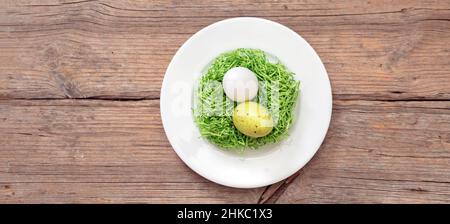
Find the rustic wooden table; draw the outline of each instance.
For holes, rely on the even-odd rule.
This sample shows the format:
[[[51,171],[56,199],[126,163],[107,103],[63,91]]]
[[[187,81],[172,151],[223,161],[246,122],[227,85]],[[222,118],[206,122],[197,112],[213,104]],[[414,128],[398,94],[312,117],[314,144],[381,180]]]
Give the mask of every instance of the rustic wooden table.
[[[179,203],[402,203],[450,203],[450,1],[414,1],[410,0],[388,1],[340,1],[318,0],[292,1],[170,1],[127,1],[63,0],[24,1],[0,0],[0,203]],[[160,87],[166,67],[179,46],[202,27],[222,19],[238,16],[263,17],[285,24],[302,35],[316,50],[325,64],[331,80],[334,100],[332,121],[326,140],[312,161],[298,173],[287,180],[268,187],[246,190],[223,187],[203,179],[184,165],[171,148],[163,131],[159,110]]]

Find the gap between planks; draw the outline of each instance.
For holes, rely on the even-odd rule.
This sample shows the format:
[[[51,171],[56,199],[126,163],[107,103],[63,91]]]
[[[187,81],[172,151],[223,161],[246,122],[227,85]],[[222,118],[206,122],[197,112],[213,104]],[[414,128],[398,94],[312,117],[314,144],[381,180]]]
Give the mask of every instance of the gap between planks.
[[[87,101],[91,100],[108,101],[137,101],[158,100],[161,98],[152,96],[136,97],[129,96],[121,97],[96,96],[95,96],[89,97],[68,97],[62,98],[64,97],[58,98],[1,98],[0,96],[0,101],[55,101],[70,100]],[[334,96],[333,101],[356,101],[379,102],[449,102],[450,99],[420,98],[421,97],[413,98],[402,98],[394,99],[378,98],[350,97],[345,95],[343,96]]]

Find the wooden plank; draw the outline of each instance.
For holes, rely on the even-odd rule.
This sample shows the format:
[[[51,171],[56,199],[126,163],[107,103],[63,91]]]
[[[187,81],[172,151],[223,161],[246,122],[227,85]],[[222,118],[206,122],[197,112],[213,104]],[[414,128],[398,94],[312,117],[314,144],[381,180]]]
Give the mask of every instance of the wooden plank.
[[[0,100],[0,202],[9,203],[79,203],[112,202],[171,203],[177,202],[194,203],[206,202],[213,203],[256,203],[263,189],[243,190],[223,187],[208,181],[194,173],[182,163],[171,148],[164,134],[159,114],[159,100],[131,101],[73,100],[36,100],[32,101],[12,100]]]
[[[281,195],[277,202],[282,203],[450,203],[450,105],[449,101],[435,102],[377,102],[355,101],[336,101],[331,126],[325,142],[312,161],[305,167],[300,175]]]
[[[253,16],[264,17],[287,25],[305,37],[318,52],[325,64],[331,78],[335,99],[450,99],[449,84],[450,28],[450,1],[444,1],[330,1],[278,1],[274,2],[256,1],[220,1],[212,3],[205,1],[85,1],[76,2],[47,0],[43,1],[10,1],[0,9],[0,98],[30,99],[39,98],[143,98],[154,99],[159,97],[159,91],[165,69],[176,50],[189,36],[208,24],[226,18],[240,16]]]
[[[16,183],[3,185],[4,189],[0,189],[0,201],[3,203],[254,203],[253,198],[259,196],[255,190],[240,190],[214,186],[208,186],[209,184],[201,182],[167,183],[159,183],[147,182],[141,183],[131,182],[129,183],[117,182],[110,183],[106,182],[77,182],[73,183],[67,182],[58,182],[56,183],[46,182],[28,183]],[[244,197],[240,199],[237,195]]]
[[[206,202],[256,203],[264,189],[241,190],[219,186],[200,177],[187,168],[176,156],[165,137],[159,116],[158,100],[128,101],[78,100],[0,100],[0,107],[0,150],[0,201],[11,202]],[[446,102],[393,102],[347,101],[335,101],[331,128],[324,144],[312,161],[280,197],[279,202],[450,202],[450,118],[450,104]]]

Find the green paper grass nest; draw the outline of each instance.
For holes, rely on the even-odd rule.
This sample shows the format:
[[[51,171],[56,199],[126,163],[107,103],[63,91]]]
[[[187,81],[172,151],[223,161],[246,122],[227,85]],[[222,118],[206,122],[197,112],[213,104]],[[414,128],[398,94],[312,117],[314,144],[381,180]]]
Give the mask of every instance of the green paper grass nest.
[[[194,120],[200,131],[201,136],[223,149],[235,150],[254,149],[269,143],[277,143],[283,139],[288,135],[288,131],[294,120],[294,111],[299,93],[300,82],[294,79],[295,74],[291,72],[282,64],[269,59],[264,51],[256,49],[239,49],[224,53],[217,57],[212,63],[205,74],[201,77],[194,91]],[[225,95],[221,85],[224,75],[227,71],[234,67],[245,67],[255,73],[260,84],[257,97],[252,100],[259,103],[267,108],[276,122],[274,127],[271,133],[263,137],[257,138],[248,137],[237,130],[234,126],[232,116],[232,111],[237,104],[231,100]]]

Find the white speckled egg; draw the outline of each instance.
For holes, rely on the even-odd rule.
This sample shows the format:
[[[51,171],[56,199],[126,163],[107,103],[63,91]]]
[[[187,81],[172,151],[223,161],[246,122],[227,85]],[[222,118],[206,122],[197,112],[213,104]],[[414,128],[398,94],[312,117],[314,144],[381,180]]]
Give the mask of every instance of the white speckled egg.
[[[238,102],[242,102],[247,101],[252,99],[257,96],[258,90],[258,81],[255,73],[248,69],[244,67],[234,67],[226,72],[223,79],[222,83],[224,91],[227,97],[228,97],[234,101]]]

